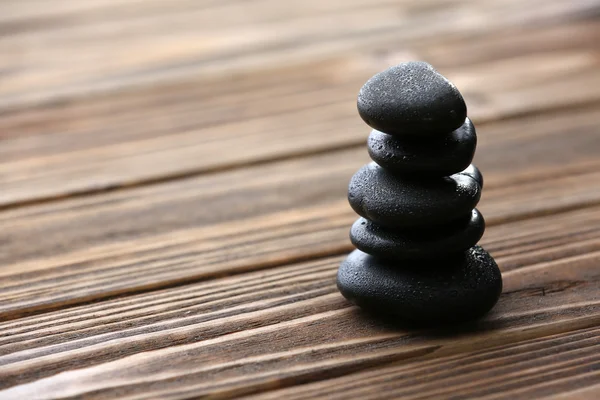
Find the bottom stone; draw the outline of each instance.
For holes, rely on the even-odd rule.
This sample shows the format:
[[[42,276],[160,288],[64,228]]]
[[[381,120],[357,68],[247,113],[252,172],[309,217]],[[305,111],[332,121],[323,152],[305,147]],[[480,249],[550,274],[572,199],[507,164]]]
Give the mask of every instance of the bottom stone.
[[[357,305],[381,314],[389,314],[408,320],[432,324],[464,321],[478,318],[488,312],[496,303],[502,290],[502,281],[501,274],[494,259],[481,246],[474,246],[462,254],[442,260],[406,261],[393,261],[376,258],[358,250],[353,251],[341,265],[338,271],[337,284],[343,296]]]

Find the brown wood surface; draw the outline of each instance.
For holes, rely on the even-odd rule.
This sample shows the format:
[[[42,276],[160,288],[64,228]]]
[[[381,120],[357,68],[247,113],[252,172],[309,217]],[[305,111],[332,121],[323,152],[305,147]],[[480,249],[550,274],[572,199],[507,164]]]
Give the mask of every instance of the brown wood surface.
[[[594,0],[375,0],[281,1],[269,0],[103,0],[73,1],[7,0],[0,2],[0,262],[0,399],[108,398],[389,399],[598,399],[600,392],[600,1]],[[478,131],[477,163],[487,181],[479,207],[489,225],[481,244],[493,254],[502,270],[505,288],[497,307],[481,321],[454,327],[424,329],[377,319],[351,306],[334,288],[338,262],[351,250],[347,231],[356,217],[345,200],[348,179],[368,158],[365,144],[368,130],[355,111],[357,89],[373,74],[398,61],[423,58],[449,77],[463,93]]]

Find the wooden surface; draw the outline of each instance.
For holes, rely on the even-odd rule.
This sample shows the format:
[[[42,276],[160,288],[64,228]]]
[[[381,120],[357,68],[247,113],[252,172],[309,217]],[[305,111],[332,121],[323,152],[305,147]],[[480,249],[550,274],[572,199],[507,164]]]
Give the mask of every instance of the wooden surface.
[[[146,399],[236,398],[257,399],[600,399],[600,0],[375,0],[281,1],[269,0],[97,0],[81,1],[3,0],[0,9],[0,399]],[[481,243],[494,255],[503,273],[504,291],[496,308],[481,321],[450,328],[424,329],[377,320],[350,305],[335,289],[336,266],[351,249],[347,233],[355,217],[345,198],[348,179],[368,158],[365,145],[368,130],[354,108],[357,91],[370,76],[392,64],[411,59],[427,60],[456,84],[465,97],[480,138],[475,161],[487,179],[480,207],[489,224]]]

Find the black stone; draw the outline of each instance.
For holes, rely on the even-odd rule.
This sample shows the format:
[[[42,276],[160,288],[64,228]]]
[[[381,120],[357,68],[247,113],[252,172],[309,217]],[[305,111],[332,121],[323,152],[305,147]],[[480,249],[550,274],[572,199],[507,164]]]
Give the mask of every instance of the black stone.
[[[474,155],[477,142],[476,131],[471,121],[467,118],[464,124],[456,130],[439,137],[401,137],[389,135],[376,130],[372,131],[368,139],[368,149],[370,157],[379,165],[397,174],[414,174],[434,176],[447,176],[462,171],[470,165]]]
[[[383,226],[402,228],[437,225],[445,224],[470,214],[480,199],[481,189],[477,181],[470,176],[462,174],[457,174],[447,177],[424,179],[418,179],[396,176],[373,162],[362,167],[352,178],[349,185],[348,200],[353,209],[361,216]]]
[[[425,259],[444,258],[449,254],[463,252],[476,244],[481,238],[485,229],[485,222],[478,210],[474,209],[470,215],[447,225],[401,231],[383,227],[360,217],[353,225],[350,232],[350,238],[353,244],[361,251],[381,258],[400,259]]]
[[[471,165],[464,170],[464,171],[460,172],[460,174],[469,176],[471,177],[478,182],[481,188],[483,188],[484,181],[483,176],[480,171],[475,165],[471,164]]]
[[[353,251],[341,265],[338,271],[337,284],[343,296],[359,306],[377,313],[389,314],[405,320],[430,323],[459,322],[481,317],[495,305],[502,290],[501,274],[494,260],[485,250],[477,245],[457,256],[449,257],[443,261],[436,260],[426,261],[388,261],[371,256],[358,250]]]
[[[467,109],[462,96],[456,87],[426,62],[407,62],[392,67],[374,76],[366,82],[359,92],[357,104],[359,113],[363,120],[374,129],[388,134],[409,135],[444,135],[458,128],[464,123],[467,113]]]

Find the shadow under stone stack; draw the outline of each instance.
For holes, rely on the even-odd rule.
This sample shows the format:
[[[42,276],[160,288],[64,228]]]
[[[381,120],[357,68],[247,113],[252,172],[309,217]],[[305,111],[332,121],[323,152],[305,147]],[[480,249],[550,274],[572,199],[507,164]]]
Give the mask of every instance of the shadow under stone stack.
[[[502,290],[501,274],[493,258],[482,248],[476,245],[484,233],[485,225],[483,217],[475,207],[480,198],[484,178],[472,163],[477,141],[474,126],[467,117],[466,105],[457,88],[428,64],[423,62],[410,62],[395,66],[372,77],[361,89],[358,98],[358,110],[364,121],[373,128],[368,140],[368,150],[373,162],[362,167],[351,179],[348,197],[351,206],[361,217],[353,224],[350,234],[352,243],[357,247],[340,266],[338,273],[338,288],[345,297],[360,306],[378,313],[394,315],[403,319],[428,323],[459,322],[480,317],[495,305]]]

